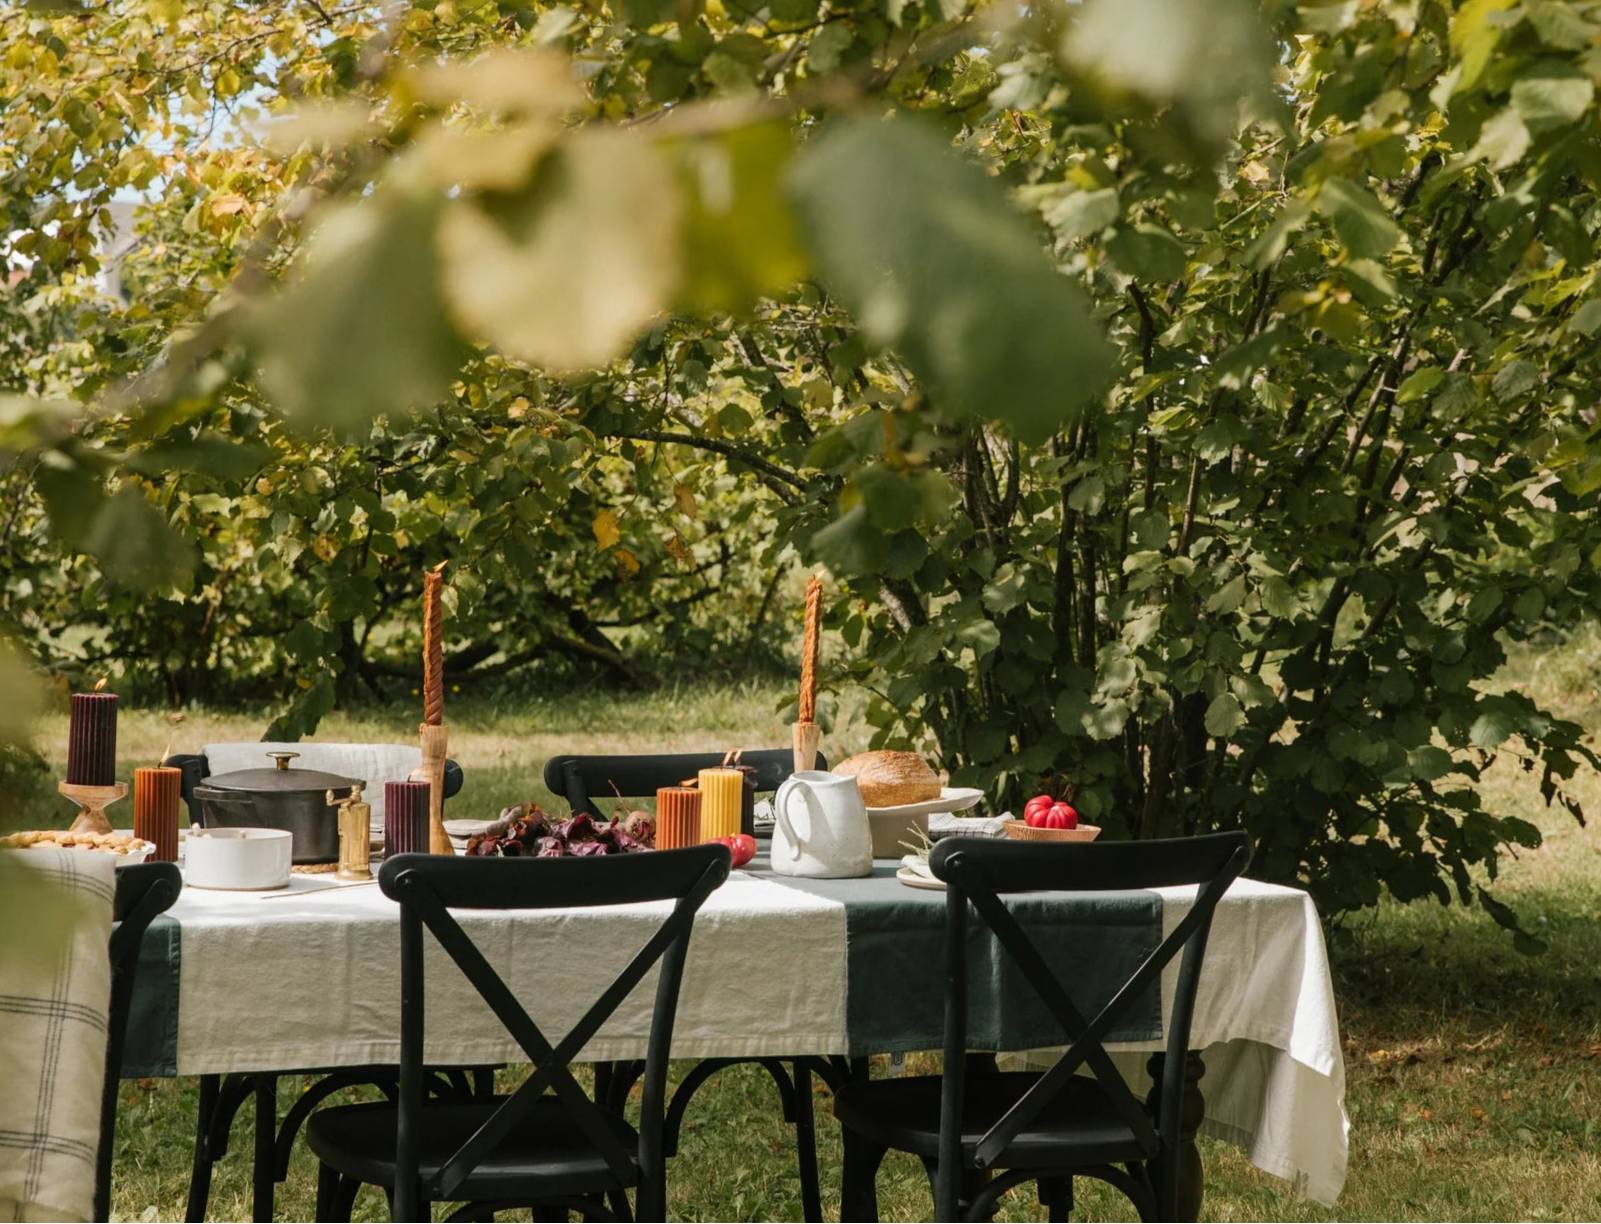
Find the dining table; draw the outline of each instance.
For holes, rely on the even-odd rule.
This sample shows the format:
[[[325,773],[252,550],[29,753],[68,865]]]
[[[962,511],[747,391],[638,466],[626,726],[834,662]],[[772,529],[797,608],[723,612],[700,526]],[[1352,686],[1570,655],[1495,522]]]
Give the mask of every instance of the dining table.
[[[374,883],[341,883],[329,875],[296,875],[285,890],[231,893],[190,887],[147,934],[124,1075],[201,1077],[392,1065],[399,1061],[399,908]],[[870,878],[814,880],[776,874],[764,852],[713,892],[695,919],[671,1046],[674,1058],[823,1056],[862,1069],[869,1055],[938,1050],[942,1046],[944,893],[902,883],[894,860],[877,860]],[[1192,1026],[1185,1149],[1197,1210],[1201,1186],[1197,1133],[1241,1146],[1253,1164],[1318,1203],[1333,1204],[1344,1183],[1348,1143],[1341,1044],[1329,965],[1317,911],[1304,890],[1240,878],[1216,907]],[[564,1034],[662,920],[666,903],[594,908],[456,913],[457,918],[549,1037]],[[1124,893],[1029,894],[1009,901],[1083,1009],[1097,1009],[1187,912],[1196,890],[1185,886]],[[969,1044],[1013,1067],[1047,1067],[1066,1043],[1059,1025],[992,945],[990,973],[974,974]],[[441,1065],[480,1066],[522,1061],[522,1052],[443,951],[428,941],[425,1060]],[[1106,1045],[1135,1085],[1148,1085],[1164,1050],[1163,1019],[1178,973],[1175,959]],[[644,981],[584,1048],[583,1060],[606,1062],[644,1057],[654,991],[654,977]]]

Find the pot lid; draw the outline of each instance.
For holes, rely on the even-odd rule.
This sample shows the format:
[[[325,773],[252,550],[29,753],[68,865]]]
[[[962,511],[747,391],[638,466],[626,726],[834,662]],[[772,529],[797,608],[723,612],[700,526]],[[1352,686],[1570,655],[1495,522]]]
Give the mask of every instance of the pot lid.
[[[290,761],[300,754],[293,752],[274,752],[263,754],[275,760],[275,767],[239,770],[205,778],[204,785],[220,788],[262,792],[326,791],[365,785],[365,781],[318,770],[290,768]]]

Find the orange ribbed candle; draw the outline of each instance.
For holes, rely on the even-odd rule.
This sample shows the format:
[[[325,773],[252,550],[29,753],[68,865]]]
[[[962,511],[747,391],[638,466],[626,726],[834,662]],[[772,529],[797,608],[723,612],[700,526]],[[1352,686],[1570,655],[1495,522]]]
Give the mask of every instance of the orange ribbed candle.
[[[702,796],[698,789],[690,787],[664,787],[657,790],[657,812],[656,849],[672,849],[695,845],[700,843]]]
[[[164,767],[136,768],[134,772],[134,832],[136,836],[154,844],[156,849],[149,857],[149,861],[176,862],[181,794],[182,771],[178,768]]]

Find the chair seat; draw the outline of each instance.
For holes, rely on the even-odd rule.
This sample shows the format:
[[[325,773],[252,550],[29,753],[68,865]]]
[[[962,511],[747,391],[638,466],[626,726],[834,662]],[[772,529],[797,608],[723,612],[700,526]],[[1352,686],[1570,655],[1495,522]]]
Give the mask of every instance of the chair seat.
[[[450,1197],[454,1200],[528,1198],[594,1193],[598,1184],[621,1190],[638,1183],[637,1166],[625,1180],[615,1177],[600,1152],[586,1139],[565,1107],[555,1097],[544,1097]],[[345,1176],[388,1188],[394,1185],[397,1107],[386,1102],[331,1107],[312,1114],[306,1129],[308,1145],[320,1160]],[[507,1098],[461,1104],[427,1104],[421,1111],[419,1170],[426,1194],[443,1165]],[[604,1111],[605,1119],[630,1153],[638,1149],[638,1133],[621,1117]]]
[[[1068,1167],[1149,1159],[1151,1155],[1116,1111],[1098,1082],[1076,1076],[1007,1148],[996,1167],[1015,1169]],[[835,1114],[842,1126],[881,1146],[932,1158],[938,1155],[942,1076],[915,1076],[844,1085],[836,1092]],[[961,1131],[964,1148],[970,1148],[1040,1079],[1037,1073],[968,1074]]]

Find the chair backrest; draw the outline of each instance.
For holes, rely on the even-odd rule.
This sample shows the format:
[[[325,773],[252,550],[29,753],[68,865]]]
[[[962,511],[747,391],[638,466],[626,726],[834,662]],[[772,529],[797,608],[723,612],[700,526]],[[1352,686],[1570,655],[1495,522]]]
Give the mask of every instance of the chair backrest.
[[[100,1143],[97,1161],[95,1193],[95,1220],[110,1219],[110,1183],[115,1121],[127,1027],[143,937],[152,920],[173,905],[182,889],[179,867],[171,863],[141,863],[117,869],[110,951],[112,989],[108,1021],[104,1087],[102,1098]]]
[[[653,797],[660,787],[672,786],[695,776],[699,770],[723,764],[723,753],[699,753],[626,755],[560,756],[549,759],[543,772],[546,789],[566,800],[574,813],[584,812],[596,817],[605,816],[596,803],[620,795],[627,798]],[[738,763],[755,768],[756,789],[760,792],[775,791],[794,769],[792,748],[744,751]],[[827,763],[819,756],[815,768],[826,771]]]
[[[933,875],[947,883],[947,939],[948,977],[939,1177],[957,1177],[962,1168],[989,1168],[1018,1134],[1055,1098],[1081,1066],[1087,1066],[1149,1158],[1177,1147],[1191,1019],[1212,915],[1221,896],[1248,864],[1253,847],[1245,833],[1223,833],[1197,837],[1133,842],[1048,844],[963,838],[941,840],[929,855]],[[1066,1054],[985,1134],[964,1151],[960,1124],[964,1086],[967,1014],[967,927],[970,905],[1062,1027],[1071,1044]],[[1189,911],[1092,1019],[1083,1016],[1054,970],[1001,899],[1011,893],[1053,891],[1077,892],[1131,890],[1198,884],[1197,897]],[[1104,1050],[1105,1037],[1183,950],[1171,1012],[1166,1021],[1167,1055],[1155,1124]]]
[[[209,744],[198,754],[171,754],[164,763],[181,770],[181,795],[188,807],[190,823],[202,823],[201,802],[193,792],[207,777],[239,769],[267,767],[267,754],[274,751],[295,751],[301,756],[293,765],[364,778],[367,784],[363,799],[372,805],[372,825],[382,829],[384,782],[403,780],[422,763],[420,746],[410,745],[262,741]],[[450,798],[460,791],[465,775],[455,760],[446,760],[443,797]]]
[[[631,1184],[637,1162],[641,1192],[662,1184],[661,1136],[668,1058],[684,961],[696,910],[729,875],[732,860],[726,846],[710,844],[676,850],[582,858],[465,858],[406,853],[385,861],[379,872],[380,888],[401,906],[401,1049],[394,1219],[416,1219],[421,1202],[451,1199],[464,1180],[549,1090],[562,1101],[576,1127],[600,1153],[621,1185]],[[670,914],[565,1037],[551,1043],[448,910],[539,909],[617,905],[674,900]],[[429,1186],[419,1183],[418,1114],[424,1104],[424,927],[435,938],[526,1054],[534,1072],[440,1168]],[[573,1076],[569,1065],[652,968],[660,968],[645,1065],[638,1152],[629,1152]],[[639,1219],[664,1218],[647,1212],[642,1198]]]

